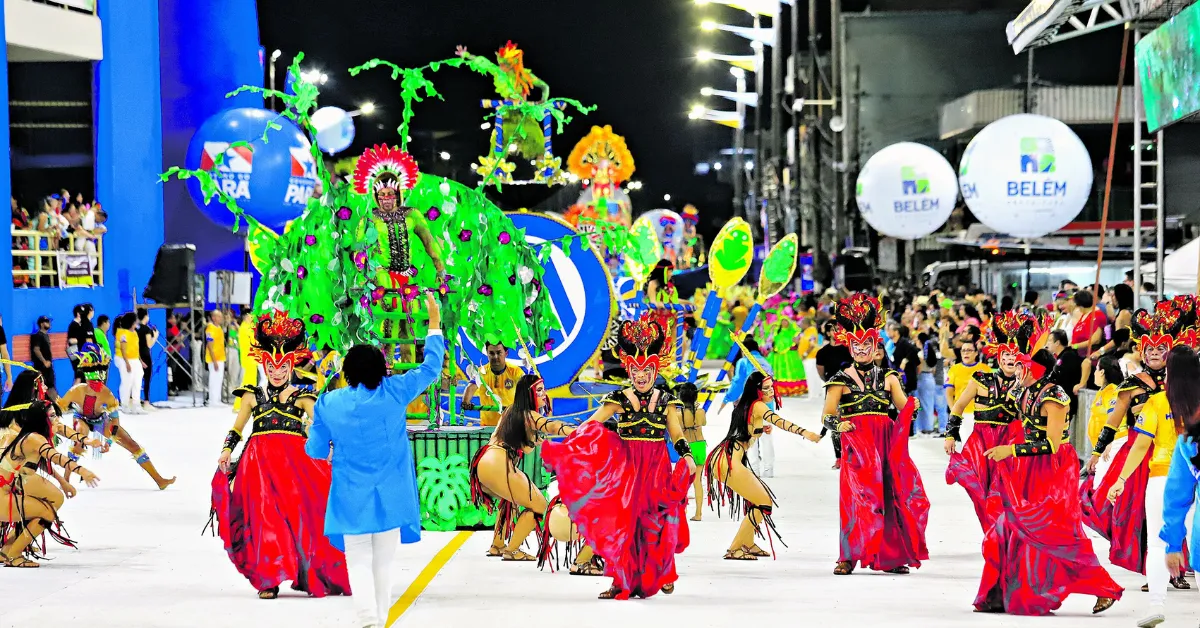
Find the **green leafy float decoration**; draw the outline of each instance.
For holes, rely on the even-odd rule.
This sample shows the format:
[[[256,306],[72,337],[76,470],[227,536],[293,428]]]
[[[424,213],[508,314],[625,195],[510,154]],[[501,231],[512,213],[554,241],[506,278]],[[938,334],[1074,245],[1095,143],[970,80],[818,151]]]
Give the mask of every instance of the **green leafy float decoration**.
[[[461,527],[493,526],[497,516],[473,505],[470,496],[470,479],[468,461],[463,455],[453,454],[442,458],[431,456],[421,460],[417,466],[417,483],[422,515],[422,528],[432,531],[449,531]]]
[[[383,263],[378,253],[380,236],[372,221],[373,197],[354,193],[351,185],[331,179],[320,153],[310,115],[317,109],[318,88],[300,77],[301,52],[291,63],[295,95],[245,85],[228,96],[249,92],[278,97],[286,106],[281,115],[295,122],[309,136],[319,182],[319,196],[309,200],[305,211],[278,234],[260,224],[220,189],[210,172],[173,167],[160,176],[162,180],[196,178],[207,202],[216,198],[236,216],[235,232],[245,220],[250,255],[264,276],[255,300],[255,311],[284,310],[302,319],[317,342],[343,352],[356,343],[383,345],[373,301],[378,292],[377,278]],[[443,243],[448,284],[438,284],[430,255],[419,238],[411,238],[411,261],[418,272],[411,282],[423,290],[437,290],[446,299],[443,318],[448,329],[462,328],[471,339],[493,336],[514,347],[523,339],[543,350],[552,350],[550,333],[561,326],[541,285],[544,272],[538,253],[504,213],[479,191],[440,177],[420,173],[416,186],[405,195],[405,204],[422,214],[435,241]],[[406,141],[412,95],[406,93],[405,120],[400,138]],[[421,71],[414,71],[404,83],[412,88]],[[413,319],[420,322],[426,317],[413,307]],[[281,129],[278,123],[270,122],[269,129]]]

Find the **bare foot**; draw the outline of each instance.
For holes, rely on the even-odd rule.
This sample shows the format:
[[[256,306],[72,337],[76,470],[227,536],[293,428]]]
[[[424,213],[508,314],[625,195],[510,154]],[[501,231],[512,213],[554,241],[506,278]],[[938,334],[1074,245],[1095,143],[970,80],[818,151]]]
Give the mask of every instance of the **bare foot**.
[[[698,522],[702,520],[701,518],[701,514],[698,513],[689,520],[694,521]]]
[[[168,487],[175,483],[177,478],[173,476],[172,478],[163,480],[159,482],[157,482],[159,490],[164,490]]]

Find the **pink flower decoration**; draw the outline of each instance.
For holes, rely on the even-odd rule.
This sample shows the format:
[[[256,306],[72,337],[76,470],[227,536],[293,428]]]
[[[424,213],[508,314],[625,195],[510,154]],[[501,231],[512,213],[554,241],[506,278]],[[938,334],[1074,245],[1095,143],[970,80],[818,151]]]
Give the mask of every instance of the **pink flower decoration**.
[[[360,306],[364,308],[364,309],[369,307],[371,302],[369,298],[365,295],[360,298],[359,302]]]
[[[305,279],[308,273],[307,268],[302,265],[297,267],[297,277],[301,279]]]
[[[342,207],[337,211],[336,216],[339,220],[348,220],[352,217],[352,213],[349,207]]]
[[[498,239],[501,245],[508,245],[511,241],[511,235],[506,231],[504,231],[499,234]]]
[[[381,287],[376,287],[371,294],[371,299],[374,301],[378,301],[382,299],[385,293],[384,289]]]
[[[368,261],[368,254],[364,251],[360,251],[355,254],[353,258],[355,266],[359,271],[364,270]]]
[[[516,274],[512,274],[508,279],[511,285],[515,285],[517,280]]]
[[[304,240],[306,245],[311,246],[315,245],[317,243],[317,239],[315,235],[306,235]]]
[[[524,314],[527,318],[531,318],[533,315],[533,309],[526,307],[523,312]]]
[[[427,211],[426,216],[429,221],[434,221],[438,219],[441,214],[439,209],[435,207],[432,207]]]
[[[551,351],[555,345],[554,340],[551,338],[547,339],[543,345],[544,351]]]
[[[320,324],[324,322],[324,316],[317,314],[315,314],[310,317],[310,321],[315,324]]]
[[[491,286],[487,284],[482,284],[478,289],[478,294],[485,296],[490,296],[493,294],[493,290]]]
[[[473,233],[469,230],[463,228],[458,235],[460,241],[464,242],[468,242],[471,240]]]
[[[406,301],[413,301],[420,293],[420,289],[415,284],[409,283],[402,288],[402,298]]]

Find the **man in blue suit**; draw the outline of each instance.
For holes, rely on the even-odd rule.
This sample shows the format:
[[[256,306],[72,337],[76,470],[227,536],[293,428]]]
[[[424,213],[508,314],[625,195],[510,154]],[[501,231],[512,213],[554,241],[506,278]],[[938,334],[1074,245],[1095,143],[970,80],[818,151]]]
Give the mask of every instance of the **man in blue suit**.
[[[332,480],[325,522],[325,533],[335,545],[345,535],[345,554],[360,627],[384,628],[391,604],[390,569],[398,541],[409,543],[419,541],[421,519],[413,455],[407,433],[404,409],[440,376],[446,345],[440,326],[440,311],[437,301],[429,293],[425,296],[430,328],[425,342],[423,363],[416,369],[397,376],[386,377],[386,362],[380,348],[358,344],[346,354],[342,369],[348,387],[322,394],[315,407],[313,422],[309,429],[306,451],[312,458],[329,459],[332,450]]]

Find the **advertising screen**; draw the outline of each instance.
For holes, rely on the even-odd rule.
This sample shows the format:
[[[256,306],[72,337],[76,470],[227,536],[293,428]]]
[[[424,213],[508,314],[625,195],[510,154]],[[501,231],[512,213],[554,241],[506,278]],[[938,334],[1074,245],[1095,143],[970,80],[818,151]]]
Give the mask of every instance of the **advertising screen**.
[[[1136,65],[1140,78],[1147,125],[1151,133],[1200,112],[1200,5],[1192,5],[1141,39],[1135,48]]]

